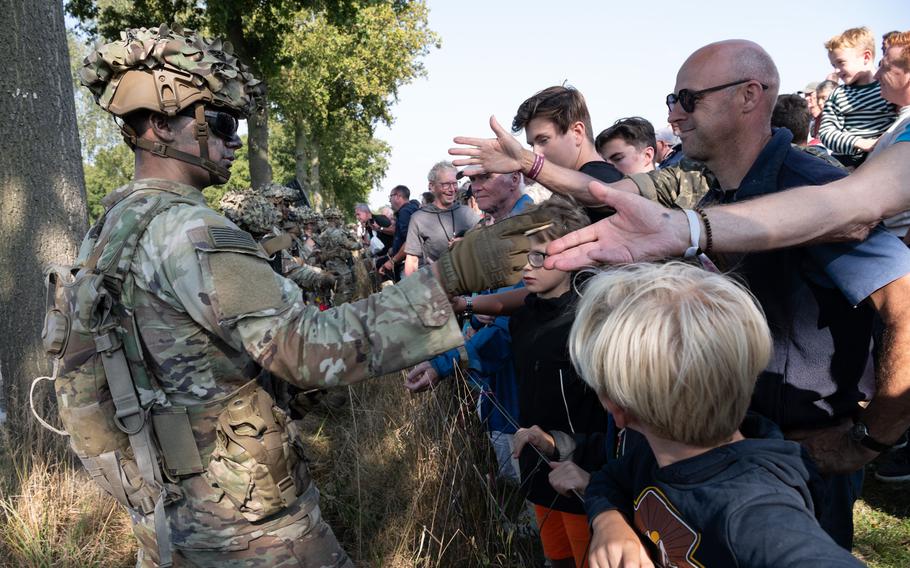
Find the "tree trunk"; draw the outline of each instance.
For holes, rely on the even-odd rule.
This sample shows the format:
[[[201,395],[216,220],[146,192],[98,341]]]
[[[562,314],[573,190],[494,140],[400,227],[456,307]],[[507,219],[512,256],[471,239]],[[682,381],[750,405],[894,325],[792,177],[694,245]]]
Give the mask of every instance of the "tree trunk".
[[[0,139],[0,269],[0,412],[5,417],[11,406],[10,392],[23,393],[22,387],[36,376],[49,374],[50,368],[40,337],[45,309],[43,270],[48,264],[72,262],[87,224],[85,189],[64,23],[63,4],[58,0],[0,0],[0,13],[4,14],[0,28]]]
[[[319,162],[318,149],[307,134],[306,126],[300,121],[294,121],[295,157],[295,176],[300,184],[307,189],[313,207],[319,211],[325,207],[319,175]]]
[[[269,135],[268,128],[268,108],[264,97],[262,110],[254,111],[248,119],[248,152],[251,182],[253,188],[257,188],[272,181],[272,170],[269,160],[268,139]]]
[[[248,155],[252,188],[257,188],[272,181],[272,169],[269,161],[268,134],[268,110],[267,97],[263,95],[261,108],[256,110],[248,119]],[[243,25],[243,13],[239,11],[231,11],[230,15],[225,23],[226,28],[224,32],[234,48],[234,52],[242,62],[249,66],[254,75],[261,80],[265,80],[248,47]]]

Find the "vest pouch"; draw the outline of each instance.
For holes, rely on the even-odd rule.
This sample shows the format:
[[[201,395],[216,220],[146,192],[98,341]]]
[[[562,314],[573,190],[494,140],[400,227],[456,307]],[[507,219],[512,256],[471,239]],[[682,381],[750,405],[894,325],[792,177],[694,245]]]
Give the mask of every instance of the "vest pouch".
[[[294,476],[299,460],[298,455],[290,443],[286,417],[264,390],[258,388],[254,392],[233,397],[219,415],[216,427],[216,443],[205,475],[210,483],[224,492],[244,518],[251,522],[259,521],[281,511],[294,502],[304,487],[298,487]]]

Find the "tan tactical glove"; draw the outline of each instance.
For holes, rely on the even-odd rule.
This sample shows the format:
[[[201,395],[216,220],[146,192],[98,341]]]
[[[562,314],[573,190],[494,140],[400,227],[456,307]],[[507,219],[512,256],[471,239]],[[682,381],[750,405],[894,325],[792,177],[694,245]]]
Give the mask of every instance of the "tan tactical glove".
[[[440,276],[443,286],[450,295],[462,294],[503,287],[517,283],[521,276],[521,272],[527,261],[527,254],[530,249],[529,235],[548,225],[549,221],[543,213],[535,212],[510,217],[491,226],[471,230],[437,261]]]

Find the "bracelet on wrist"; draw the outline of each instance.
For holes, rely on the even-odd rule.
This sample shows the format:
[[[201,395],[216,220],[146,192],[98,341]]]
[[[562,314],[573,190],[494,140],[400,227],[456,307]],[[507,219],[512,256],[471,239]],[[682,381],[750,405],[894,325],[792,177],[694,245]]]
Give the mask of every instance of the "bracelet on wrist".
[[[465,309],[463,314],[468,317],[472,317],[474,313],[473,310],[473,297],[469,296],[465,296]]]
[[[545,160],[543,155],[535,153],[535,159],[533,164],[527,175],[527,177],[533,180],[536,180],[543,166]]]
[[[713,238],[712,229],[707,214],[703,208],[697,207],[694,210],[700,217],[705,226],[706,241],[706,245],[703,252],[708,255],[713,251]]]

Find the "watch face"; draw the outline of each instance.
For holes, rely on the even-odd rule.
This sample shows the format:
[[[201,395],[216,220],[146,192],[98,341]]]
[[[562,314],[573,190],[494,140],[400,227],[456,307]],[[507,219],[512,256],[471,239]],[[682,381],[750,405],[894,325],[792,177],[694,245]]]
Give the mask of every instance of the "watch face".
[[[850,431],[850,435],[853,440],[859,442],[863,440],[868,434],[868,430],[865,424],[861,422],[856,422],[853,426]]]

